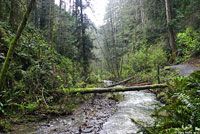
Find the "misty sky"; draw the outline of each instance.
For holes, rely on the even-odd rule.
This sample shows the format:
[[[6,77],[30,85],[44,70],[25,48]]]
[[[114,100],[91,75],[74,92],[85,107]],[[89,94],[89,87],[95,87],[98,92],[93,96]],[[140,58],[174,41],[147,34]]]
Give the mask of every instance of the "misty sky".
[[[103,24],[103,22],[105,11],[106,5],[108,0],[90,0],[93,2],[91,3],[93,11],[89,8],[85,11],[86,13],[89,17],[95,24],[97,26],[99,26]],[[57,5],[58,3],[59,5],[59,0],[55,0]],[[64,0],[66,1],[68,0]]]

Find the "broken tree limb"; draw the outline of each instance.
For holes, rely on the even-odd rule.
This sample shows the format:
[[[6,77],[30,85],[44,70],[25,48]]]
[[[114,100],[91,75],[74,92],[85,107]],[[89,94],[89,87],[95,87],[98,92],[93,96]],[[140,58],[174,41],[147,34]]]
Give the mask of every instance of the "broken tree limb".
[[[150,134],[152,134],[154,133],[149,130],[149,129],[139,122],[132,118],[130,118],[132,122],[140,126],[144,129]]]
[[[163,88],[168,87],[167,84],[156,84],[152,85],[139,86],[125,87],[118,87],[102,88],[76,88],[74,89],[69,91],[70,94],[82,94],[97,93],[101,93],[116,92],[120,92],[133,91],[137,91],[149,89]]]
[[[117,83],[107,86],[108,87],[113,87],[119,85],[124,84],[131,80],[135,78],[135,76],[134,78],[133,76],[129,78],[122,81],[117,82]]]

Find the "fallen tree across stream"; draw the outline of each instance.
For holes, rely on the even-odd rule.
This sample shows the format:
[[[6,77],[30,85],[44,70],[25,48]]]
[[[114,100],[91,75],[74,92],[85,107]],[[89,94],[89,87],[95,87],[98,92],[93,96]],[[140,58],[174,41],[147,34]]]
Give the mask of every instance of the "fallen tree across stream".
[[[155,84],[153,85],[138,86],[126,87],[117,87],[101,88],[76,88],[70,91],[70,94],[82,94],[97,93],[101,93],[116,92],[120,92],[133,91],[137,91],[149,89],[164,88],[168,87],[167,84]]]

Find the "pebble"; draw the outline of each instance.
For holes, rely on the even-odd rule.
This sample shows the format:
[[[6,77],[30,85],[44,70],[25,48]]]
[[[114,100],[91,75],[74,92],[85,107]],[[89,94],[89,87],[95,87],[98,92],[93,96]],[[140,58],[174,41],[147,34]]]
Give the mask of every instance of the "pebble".
[[[73,115],[69,116],[68,120],[67,117],[63,117],[66,119],[61,119],[61,117],[52,121],[50,121],[49,125],[44,124],[39,126],[47,126],[49,127],[44,130],[49,134],[95,134],[99,134],[102,129],[103,125],[107,120],[114,112],[115,107],[116,103],[114,100],[106,99],[108,98],[104,95],[96,95],[94,101],[93,99],[93,103],[87,102],[89,103],[84,104],[78,109],[75,111]],[[40,131],[36,131],[40,134],[41,133],[42,134],[44,129],[40,128]],[[52,124],[56,125],[56,127],[51,127],[51,123]],[[68,123],[66,127],[66,125],[63,125],[67,123]],[[58,128],[60,129],[55,129]]]

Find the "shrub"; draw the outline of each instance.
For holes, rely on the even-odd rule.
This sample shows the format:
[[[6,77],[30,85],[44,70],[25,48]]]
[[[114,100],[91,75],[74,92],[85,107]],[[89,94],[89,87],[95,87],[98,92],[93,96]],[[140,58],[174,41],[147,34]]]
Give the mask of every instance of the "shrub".
[[[188,77],[178,77],[173,79],[169,87],[170,87],[169,90],[165,91],[165,93],[167,105],[163,106],[160,107],[156,112],[156,114],[158,118],[159,119],[155,128],[155,133],[181,133],[186,132],[191,133],[199,131],[200,121],[200,112],[199,114],[200,108],[200,96],[198,92],[199,92],[200,86],[200,71],[197,71],[193,73]],[[167,113],[167,116],[162,116],[158,113],[160,113],[163,112]]]
[[[182,33],[178,33],[177,36],[177,48],[179,59],[178,57],[178,62],[182,62],[188,59],[191,55],[197,51],[200,51],[200,38],[199,34],[200,34],[199,30],[193,30],[193,29],[189,27]]]

